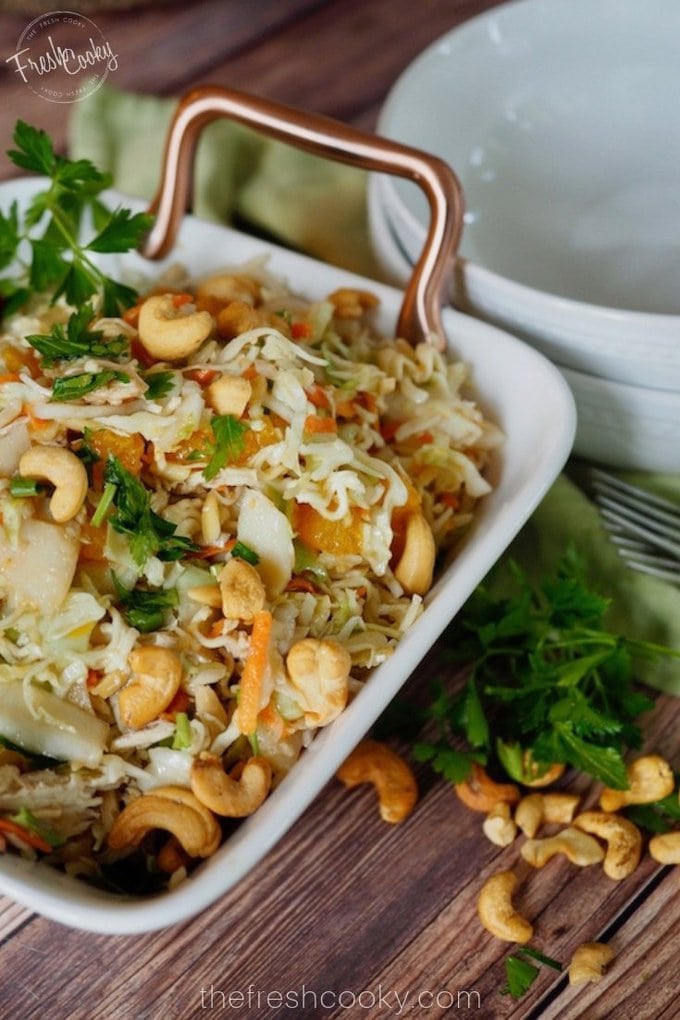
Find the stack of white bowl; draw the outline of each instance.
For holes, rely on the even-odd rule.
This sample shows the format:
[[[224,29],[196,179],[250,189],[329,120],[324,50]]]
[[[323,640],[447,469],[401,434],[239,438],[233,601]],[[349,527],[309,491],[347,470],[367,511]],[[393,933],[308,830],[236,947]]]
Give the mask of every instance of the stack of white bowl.
[[[680,4],[653,0],[515,0],[463,24],[425,51],[398,79],[380,115],[379,133],[443,157],[457,172],[467,201],[463,239],[452,289],[453,304],[524,339],[560,366],[576,398],[579,419],[574,453],[616,468],[680,472],[680,133],[677,129],[680,89],[677,41],[680,37]],[[369,184],[369,215],[374,247],[386,274],[400,284],[408,279],[424,242],[428,211],[417,185],[394,177],[374,175]]]

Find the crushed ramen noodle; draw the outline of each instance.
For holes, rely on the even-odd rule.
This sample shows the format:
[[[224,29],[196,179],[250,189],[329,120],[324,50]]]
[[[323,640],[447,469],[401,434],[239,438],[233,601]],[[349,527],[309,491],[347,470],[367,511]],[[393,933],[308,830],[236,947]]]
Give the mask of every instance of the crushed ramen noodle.
[[[431,346],[376,336],[373,294],[344,288],[313,304],[293,295],[261,259],[193,284],[178,269],[121,318],[100,318],[92,306],[77,309],[37,299],[4,321],[0,341],[0,849],[43,858],[63,870],[109,888],[144,892],[176,884],[201,859],[217,851],[232,819],[252,813],[299,758],[317,730],[333,721],[420,614],[439,554],[451,547],[489,487],[483,470],[501,435],[465,392],[467,366],[449,362]]]

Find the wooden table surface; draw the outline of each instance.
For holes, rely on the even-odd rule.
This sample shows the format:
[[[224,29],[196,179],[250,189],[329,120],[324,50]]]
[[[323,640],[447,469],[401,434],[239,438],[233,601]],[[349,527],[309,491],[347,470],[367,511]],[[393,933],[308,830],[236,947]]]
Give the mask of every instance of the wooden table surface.
[[[480,818],[462,807],[446,784],[419,768],[421,800],[408,822],[395,828],[380,822],[370,788],[348,793],[333,781],[281,842],[234,891],[191,922],[157,933],[123,937],[96,935],[65,928],[0,898],[0,1020],[109,1020],[188,1020],[206,1015],[246,1018],[435,1018],[445,1016],[667,1020],[680,1015],[680,979],[675,940],[680,934],[680,871],[656,867],[648,856],[629,880],[614,884],[598,869],[577,870],[559,858],[528,877],[515,846],[501,851],[481,836]],[[200,4],[187,1],[113,13],[84,6],[119,56],[119,66],[109,82],[119,88],[175,95],[194,84],[211,81],[260,94],[371,129],[391,83],[420,50],[446,30],[494,5],[494,0],[209,0]],[[519,904],[535,922],[535,945],[565,963],[578,943],[604,938],[617,950],[616,962],[602,982],[575,991],[556,972],[544,969],[529,994],[517,1003],[499,994],[510,947],[481,930],[475,904],[483,878],[500,868],[515,866],[527,878]],[[1,13],[0,136],[4,152],[17,116],[47,128],[63,149],[70,107],[33,94],[5,62],[31,17],[42,9],[27,5],[21,14]],[[663,696],[647,724],[648,743],[680,766],[677,734],[680,702]],[[408,682],[407,693],[417,693],[431,676],[447,677],[438,645]],[[8,162],[1,162],[0,177],[11,175]]]

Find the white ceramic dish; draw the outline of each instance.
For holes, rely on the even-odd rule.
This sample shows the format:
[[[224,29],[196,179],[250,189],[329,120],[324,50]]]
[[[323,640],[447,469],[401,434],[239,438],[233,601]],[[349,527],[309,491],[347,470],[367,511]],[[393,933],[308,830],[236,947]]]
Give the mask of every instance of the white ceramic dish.
[[[318,737],[282,783],[253,817],[246,819],[226,844],[179,887],[162,895],[140,899],[118,897],[90,887],[42,865],[7,854],[0,856],[0,892],[37,912],[65,924],[104,933],[138,933],[181,922],[203,910],[239,881],[285,832],[332,777],[337,768],[404,683],[433,642],[500,556],[555,479],[571,450],[575,429],[575,411],[572,397],[560,374],[548,361],[515,338],[446,308],[443,317],[453,352],[472,364],[477,397],[508,438],[495,460],[491,474],[495,491],[481,503],[473,527],[456,552],[455,565],[442,574],[427,598],[426,610],[401,643],[393,657],[379,669],[342,716]],[[402,297],[398,291],[226,229],[186,217],[172,256],[165,263],[149,264],[136,255],[109,258],[114,271],[157,273],[168,263],[182,262],[198,275],[269,252],[271,268],[288,282],[293,291],[320,298],[339,286],[368,287],[381,297],[381,329],[392,330]],[[25,201],[34,186],[28,182],[0,184],[0,209],[13,198]],[[123,198],[124,204],[138,208],[138,204]]]
[[[467,210],[455,300],[457,306],[523,332],[564,365],[631,383],[680,390],[680,299],[676,255],[680,224],[680,135],[671,129],[680,97],[680,70],[676,42],[680,34],[680,5],[654,0],[517,0],[466,22],[424,51],[403,73],[391,91],[379,118],[379,133],[439,155],[454,167],[464,188]],[[403,247],[413,260],[423,241],[426,210],[417,188],[407,182],[380,176],[379,199]]]
[[[680,471],[680,397],[677,392],[624,384],[558,365],[570,387],[576,402],[578,419],[574,453],[588,460],[627,470]],[[371,194],[369,201],[369,218],[375,250],[387,277],[397,285],[405,284],[413,270],[382,209]]]
[[[627,385],[593,376],[562,367],[562,372],[572,390],[578,409],[578,420],[574,452],[590,460],[621,469],[667,472],[680,472],[680,393]]]

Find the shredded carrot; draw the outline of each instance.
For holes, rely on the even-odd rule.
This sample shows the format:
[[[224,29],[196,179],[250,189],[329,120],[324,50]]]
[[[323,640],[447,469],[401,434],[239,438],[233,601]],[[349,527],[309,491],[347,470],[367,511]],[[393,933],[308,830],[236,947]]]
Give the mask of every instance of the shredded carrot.
[[[50,853],[53,849],[43,838],[20,825],[7,818],[0,818],[0,830],[16,836],[29,846],[45,853]]]
[[[310,434],[328,434],[337,432],[337,423],[334,418],[326,417],[322,417],[314,415],[310,415],[306,417],[304,425],[304,432]]]
[[[194,369],[186,373],[186,377],[196,382],[202,387],[206,387],[212,382],[220,376],[220,371],[213,369]]]
[[[222,616],[219,620],[214,621],[209,630],[208,635],[211,638],[220,637],[223,633],[224,618]]]
[[[458,494],[453,492],[444,492],[439,497],[440,501],[446,506],[454,510],[458,509],[460,502],[460,498]]]
[[[302,321],[293,322],[291,326],[291,334],[293,339],[308,339],[312,336],[313,330],[312,326],[309,322]]]
[[[86,681],[86,685],[88,689],[96,687],[100,680],[102,676],[102,671],[100,671],[90,668],[87,675]]]
[[[340,417],[350,419],[355,417],[357,412],[357,404],[352,400],[341,400],[336,405],[336,414]]]
[[[297,576],[291,578],[291,579],[286,586],[286,591],[295,592],[299,592],[315,594],[319,594],[320,589],[311,581],[301,576]]]
[[[190,705],[190,699],[188,693],[180,687],[173,699],[164,711],[160,714],[160,718],[169,721],[174,721],[177,713],[186,713]]]
[[[258,377],[258,372],[255,365],[250,364],[242,373],[242,377],[251,381]]]
[[[328,395],[320,385],[316,384],[309,390],[305,392],[310,402],[317,408],[327,408],[329,405]]]
[[[239,691],[238,718],[241,730],[247,736],[255,732],[269,653],[269,648],[272,626],[272,614],[267,610],[261,610],[254,615],[249,652],[241,677]]]
[[[222,553],[230,552],[236,543],[237,539],[233,538],[228,540],[225,544],[221,546],[211,545],[203,547],[197,550],[193,550],[187,553],[187,558],[204,559],[209,559]]]
[[[183,305],[194,301],[194,297],[191,293],[181,292],[173,295],[172,298],[172,303],[175,308],[179,308]]]
[[[396,420],[394,421],[386,421],[381,423],[380,428],[380,432],[385,442],[390,443],[394,440],[397,431],[403,422]]]
[[[11,372],[0,375],[0,384],[14,382],[20,382],[20,375],[14,372]]]

